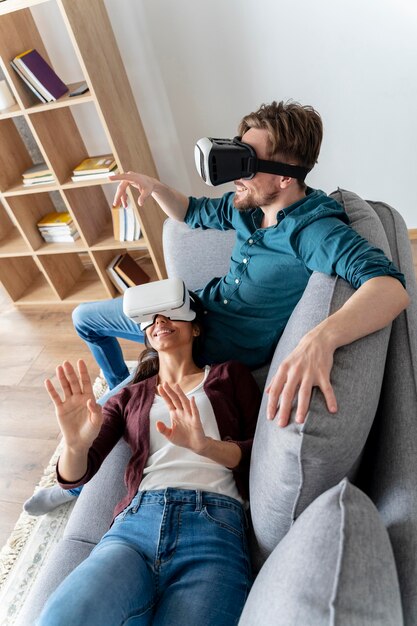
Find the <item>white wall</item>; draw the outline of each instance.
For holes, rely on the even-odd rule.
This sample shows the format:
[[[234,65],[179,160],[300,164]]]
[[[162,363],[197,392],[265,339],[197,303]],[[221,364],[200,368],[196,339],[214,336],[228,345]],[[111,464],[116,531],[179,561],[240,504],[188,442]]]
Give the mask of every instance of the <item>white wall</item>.
[[[324,119],[325,135],[319,163],[308,178],[309,184],[329,192],[338,186],[353,190],[366,198],[383,200],[395,206],[403,215],[409,228],[417,228],[414,182],[417,171],[417,36],[417,5],[414,0],[303,0],[295,2],[273,0],[106,0],[106,4],[161,179],[187,193],[217,195],[228,187],[211,190],[200,181],[194,168],[193,151],[194,141],[204,135],[233,136],[240,118],[263,102],[291,99],[315,106]],[[62,36],[56,26],[51,34],[47,25],[51,17],[49,5],[36,7],[35,14],[58,72],[67,81],[80,77],[69,62]],[[99,148],[100,142],[93,129],[89,140]]]

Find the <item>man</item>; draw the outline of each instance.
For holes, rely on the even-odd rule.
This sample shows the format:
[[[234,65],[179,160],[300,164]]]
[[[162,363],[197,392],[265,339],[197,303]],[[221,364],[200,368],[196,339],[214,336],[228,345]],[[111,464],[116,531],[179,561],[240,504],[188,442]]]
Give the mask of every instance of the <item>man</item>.
[[[198,293],[207,311],[205,353],[207,363],[237,358],[254,369],[268,361],[291,313],[302,294],[313,270],[339,275],[350,282],[357,290],[344,306],[306,335],[291,355],[281,364],[268,389],[268,418],[273,420],[278,408],[278,425],[287,426],[293,399],[298,394],[296,421],[302,423],[306,416],[313,387],[318,386],[324,395],[329,412],[337,412],[337,403],[330,381],[334,350],[389,324],[409,304],[404,285],[404,278],[380,250],[373,248],[348,225],[348,218],[340,205],[320,191],[307,188],[303,180],[291,176],[259,172],[252,178],[235,180],[236,193],[227,193],[218,199],[190,198],[157,180],[141,174],[130,172],[110,177],[120,182],[114,202],[127,204],[126,188],[131,185],[140,191],[138,202],[141,207],[151,195],[170,218],[185,222],[191,227],[235,229],[237,236],[228,275],[214,279]],[[244,117],[239,126],[241,141],[253,148],[259,159],[301,166],[310,170],[317,161],[322,138],[321,118],[313,108],[295,103],[273,102]],[[82,304],[74,311],[73,318],[76,331],[88,344],[112,389],[128,375],[116,336],[141,341],[140,328],[122,313],[122,299],[108,301]]]

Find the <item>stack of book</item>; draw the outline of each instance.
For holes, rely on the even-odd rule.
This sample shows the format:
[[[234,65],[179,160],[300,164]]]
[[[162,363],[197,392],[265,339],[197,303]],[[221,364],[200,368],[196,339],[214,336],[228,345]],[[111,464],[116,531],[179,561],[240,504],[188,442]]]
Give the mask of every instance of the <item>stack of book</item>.
[[[40,234],[47,243],[73,243],[79,236],[72,218],[68,212],[51,212],[44,216],[37,224]]]
[[[55,179],[52,173],[49,169],[45,163],[38,163],[24,171],[22,175],[23,181],[23,185],[28,186],[40,184],[54,183]]]
[[[127,253],[120,254],[113,258],[112,262],[108,265],[107,270],[110,279],[120,293],[124,293],[128,287],[131,287],[149,282],[150,278],[130,254],[126,252]]]
[[[30,49],[14,57],[10,64],[24,82],[39,99],[43,103],[54,101],[69,91],[67,87],[41,55],[34,49]]]
[[[117,164],[112,154],[102,155],[84,159],[73,171],[72,181],[77,182],[102,178],[106,178],[110,175],[117,173]]]
[[[115,241],[135,241],[139,239],[141,234],[141,230],[139,221],[133,208],[129,203],[128,206],[124,207],[120,205],[111,207],[113,229],[113,233]]]

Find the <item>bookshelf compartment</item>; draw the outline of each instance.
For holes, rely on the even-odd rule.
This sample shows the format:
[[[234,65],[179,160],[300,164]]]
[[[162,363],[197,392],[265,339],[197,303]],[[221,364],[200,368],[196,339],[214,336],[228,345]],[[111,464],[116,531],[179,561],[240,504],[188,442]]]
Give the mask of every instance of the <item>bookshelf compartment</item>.
[[[0,120],[0,191],[4,192],[14,185],[21,185],[22,180],[21,175],[28,168],[33,165],[33,161],[17,128],[12,119]]]
[[[50,65],[51,63],[44,45],[30,10],[26,8],[22,8],[22,10],[17,11],[1,16],[0,23],[0,31],[1,51],[6,77],[12,86],[13,92],[19,104],[23,109],[40,102],[36,96],[11,67],[10,62],[14,57],[26,50],[33,48],[37,50]]]
[[[45,152],[59,183],[64,183],[70,178],[73,168],[86,156],[86,148],[75,121],[69,108],[56,108],[47,110],[42,112],[30,114],[29,118],[32,125],[39,144],[42,145]]]
[[[58,298],[62,301],[76,303],[87,301],[101,300],[109,297],[109,295],[100,279],[92,259],[88,253],[70,253],[66,254],[45,254],[38,257],[38,261],[41,265],[46,276]]]
[[[32,250],[39,254],[56,252],[61,253],[76,251],[85,249],[85,243],[81,237],[70,243],[46,243],[42,237],[37,227],[37,222],[48,213],[62,210],[62,203],[55,203],[53,195],[46,193],[37,193],[39,194],[22,195],[8,198],[8,203],[11,211],[25,240]]]
[[[26,243],[22,238],[17,228],[4,207],[0,204],[0,257],[4,257],[24,255],[28,255],[29,249]]]
[[[28,111],[30,121],[38,138],[38,142],[42,145],[50,161],[60,183],[72,186],[79,183],[72,183],[73,169],[85,158],[113,152],[102,128],[94,104],[90,102],[71,107],[50,107],[45,111],[33,113]],[[102,184],[102,180],[96,180],[95,184]],[[86,181],[88,186],[95,183],[91,181]],[[73,98],[68,98],[69,102]]]
[[[149,276],[151,281],[155,281],[159,279],[155,268],[150,258],[149,253],[145,250],[134,250],[124,247],[124,248],[99,251],[95,251],[91,253],[95,261],[96,266],[104,284],[112,297],[120,296],[121,294],[115,287],[110,279],[106,269],[116,256],[128,252],[141,267]]]
[[[11,298],[17,304],[38,304],[47,302],[56,303],[59,301],[35,262],[32,257],[14,257],[12,258],[0,258],[0,280]]]
[[[88,245],[92,246],[101,239],[104,233],[112,235],[112,220],[109,199],[104,192],[102,187],[98,185],[92,187],[90,182],[90,186],[84,186],[81,188],[72,187],[63,190],[63,195],[71,209],[74,219],[83,235]]]

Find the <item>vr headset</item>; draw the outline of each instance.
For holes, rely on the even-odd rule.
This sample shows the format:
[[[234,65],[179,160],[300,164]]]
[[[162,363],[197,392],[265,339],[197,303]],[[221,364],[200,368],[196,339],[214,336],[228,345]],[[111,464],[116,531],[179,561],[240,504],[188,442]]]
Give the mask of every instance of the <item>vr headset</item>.
[[[205,137],[197,141],[194,153],[197,171],[206,184],[215,186],[236,180],[253,178],[257,172],[261,172],[291,177],[300,180],[304,180],[310,169],[305,167],[286,164],[280,162],[258,159],[255,151],[252,146],[240,141],[240,137],[229,139],[213,138]]]
[[[179,278],[171,278],[152,282],[128,288],[124,293],[123,298],[123,310],[126,316],[139,324],[142,331],[155,323],[155,319],[158,315],[162,315],[174,321],[190,321],[194,320],[201,305],[196,295],[186,289],[184,282]]]

